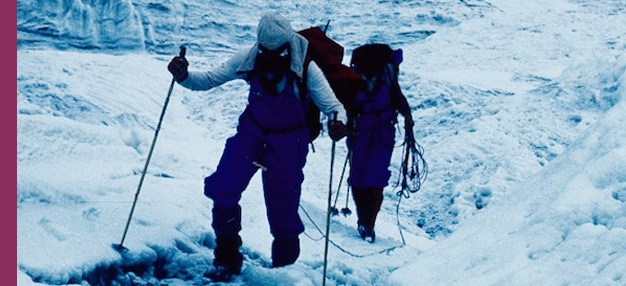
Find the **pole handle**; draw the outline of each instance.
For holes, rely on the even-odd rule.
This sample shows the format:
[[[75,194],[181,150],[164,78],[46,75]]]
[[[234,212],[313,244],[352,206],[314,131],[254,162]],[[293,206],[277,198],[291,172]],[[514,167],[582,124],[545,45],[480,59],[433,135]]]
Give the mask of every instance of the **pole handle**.
[[[179,56],[183,58],[185,57],[186,53],[186,46],[185,48],[182,44],[180,47],[180,49]]]

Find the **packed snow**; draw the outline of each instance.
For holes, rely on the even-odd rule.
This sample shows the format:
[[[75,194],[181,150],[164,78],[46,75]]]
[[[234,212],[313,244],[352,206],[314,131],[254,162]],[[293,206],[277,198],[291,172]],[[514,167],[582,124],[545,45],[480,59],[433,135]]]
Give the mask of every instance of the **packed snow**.
[[[405,51],[399,81],[413,111],[416,138],[424,149],[429,172],[421,190],[406,197],[396,195],[403,133],[399,126],[390,182],[376,226],[377,240],[371,244],[357,237],[355,210],[342,171],[347,152],[344,139],[336,143],[332,190],[329,186],[332,141],[322,132],[307,158],[300,213],[307,229],[301,237],[302,254],[295,264],[279,268],[269,268],[272,237],[267,224],[260,176],[255,176],[242,197],[244,266],[242,274],[224,285],[336,285],[626,285],[626,35],[626,3],[622,1],[566,0],[320,1],[290,1],[112,0],[17,0],[17,285],[213,285],[203,274],[211,267],[215,244],[211,221],[212,201],[203,195],[203,178],[215,171],[226,139],[234,134],[238,117],[246,105],[247,83],[236,80],[210,91],[196,92],[174,85],[168,105],[164,105],[172,79],[166,65],[184,44],[193,70],[213,69],[239,50],[255,44],[257,20],[269,10],[291,19],[294,30],[328,25],[327,34],[345,47],[344,64],[349,62],[351,51],[363,43],[382,42]],[[326,216],[329,190],[335,207],[352,209],[353,214],[332,216],[329,238],[328,271],[323,275]],[[163,107],[167,108],[143,185],[137,188]],[[128,250],[119,252],[112,246],[121,242],[129,216],[131,220],[123,244]],[[137,204],[131,217],[130,210],[136,198]]]

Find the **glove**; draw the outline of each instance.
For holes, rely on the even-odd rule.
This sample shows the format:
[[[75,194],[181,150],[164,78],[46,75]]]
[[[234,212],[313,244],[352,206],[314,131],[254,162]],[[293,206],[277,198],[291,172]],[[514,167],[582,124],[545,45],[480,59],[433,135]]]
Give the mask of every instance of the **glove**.
[[[341,139],[347,135],[348,131],[348,130],[347,126],[340,121],[334,120],[329,120],[328,123],[328,129],[329,135],[333,141],[337,141]]]
[[[188,61],[183,57],[179,56],[175,56],[171,61],[168,66],[168,69],[175,79],[179,83],[185,80],[188,76],[188,72],[187,68],[189,65]]]

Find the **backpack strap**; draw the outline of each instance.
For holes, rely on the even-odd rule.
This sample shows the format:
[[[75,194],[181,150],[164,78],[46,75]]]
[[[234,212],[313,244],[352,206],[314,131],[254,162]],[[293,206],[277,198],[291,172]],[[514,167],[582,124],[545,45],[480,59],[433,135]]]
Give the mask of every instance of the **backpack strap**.
[[[394,108],[396,110],[406,118],[410,118],[412,122],[412,117],[410,107],[406,98],[403,94],[400,87],[398,82],[399,66],[403,59],[402,52],[401,48],[393,51],[391,57],[392,61],[385,66],[385,70],[384,72],[387,78],[386,78],[390,86],[391,92],[391,101]]]
[[[304,101],[307,97],[308,89],[308,71],[309,65],[312,60],[310,56],[307,51],[307,54],[304,61],[303,68],[302,78],[301,78],[298,86],[300,95],[299,93],[300,100],[304,103]]]
[[[313,140],[317,138],[322,129],[322,125],[320,121],[321,118],[319,109],[308,95],[308,68],[312,58],[308,54],[305,58],[303,69],[303,75],[298,85],[299,93],[299,97],[302,104],[305,108],[305,115],[307,128],[309,129],[309,142],[311,145],[313,152],[316,152],[313,144]]]

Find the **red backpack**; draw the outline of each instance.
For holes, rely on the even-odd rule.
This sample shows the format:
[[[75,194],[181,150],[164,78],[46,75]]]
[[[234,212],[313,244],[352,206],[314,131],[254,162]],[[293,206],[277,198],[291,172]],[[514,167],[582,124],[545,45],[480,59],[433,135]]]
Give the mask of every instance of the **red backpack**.
[[[302,100],[309,100],[306,115],[306,123],[308,127],[310,136],[310,142],[317,138],[322,128],[320,111],[310,98],[306,98],[307,85],[306,82],[308,66],[310,61],[314,61],[321,69],[339,101],[343,104],[344,108],[348,111],[361,87],[363,83],[361,76],[352,71],[352,69],[342,63],[344,52],[344,48],[333,40],[327,37],[320,27],[313,27],[297,32],[307,39],[309,43],[307,54],[305,61],[302,84],[300,90],[305,91],[300,94]]]

